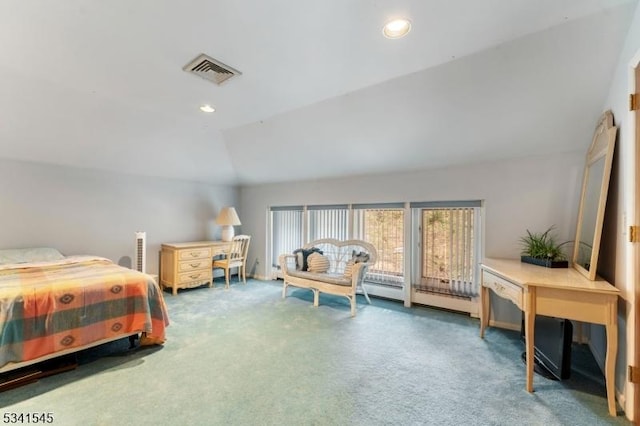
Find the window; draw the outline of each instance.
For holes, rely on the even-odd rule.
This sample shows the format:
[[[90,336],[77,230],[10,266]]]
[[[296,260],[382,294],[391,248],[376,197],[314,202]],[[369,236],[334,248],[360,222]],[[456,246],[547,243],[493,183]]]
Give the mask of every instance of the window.
[[[421,271],[419,283],[415,284],[416,290],[464,298],[470,298],[477,295],[477,287],[474,280],[476,259],[475,208],[426,208],[421,211],[421,239],[422,243],[421,258]]]
[[[307,241],[312,241],[324,238],[332,238],[340,240],[348,239],[348,205],[323,205],[319,206],[307,206],[308,218],[308,223],[309,237]]]
[[[275,271],[279,269],[278,256],[283,253],[291,253],[309,241],[325,238],[344,240],[351,238],[362,239],[371,243],[377,248],[378,260],[375,266],[369,270],[366,279],[371,282],[399,288],[404,285],[404,203],[399,203],[387,204],[353,205],[351,209],[346,205],[320,205],[271,208],[271,250],[272,265]]]
[[[272,262],[272,267],[279,269],[278,260],[279,255],[285,253],[291,253],[296,249],[302,247],[303,243],[303,209],[301,205],[294,207],[271,208],[271,228],[272,254],[271,258]]]
[[[391,298],[406,299],[412,293],[411,300],[415,302],[469,312],[477,311],[474,300],[478,292],[476,264],[480,255],[480,201],[448,202],[411,202],[409,211],[403,203],[389,203],[338,205],[314,205],[271,208],[271,256],[274,275],[279,271],[278,258],[280,254],[289,253],[311,241],[324,238],[343,240],[352,238],[366,240],[375,246],[378,256],[376,264],[369,268],[366,279],[368,286],[369,293]],[[411,288],[405,287],[405,282],[411,281]],[[411,224],[411,233],[404,229]],[[405,271],[405,264],[411,267]]]
[[[402,203],[391,205],[359,205],[354,206],[354,238],[366,240],[376,247],[378,258],[376,264],[369,269],[366,277],[368,281],[395,287],[402,287],[404,283],[404,211]]]

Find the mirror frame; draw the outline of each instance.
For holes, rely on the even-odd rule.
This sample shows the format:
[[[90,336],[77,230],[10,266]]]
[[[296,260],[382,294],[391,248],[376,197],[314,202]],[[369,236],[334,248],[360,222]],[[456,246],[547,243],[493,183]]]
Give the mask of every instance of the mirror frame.
[[[590,280],[596,280],[597,267],[603,224],[606,203],[611,172],[617,127],[613,125],[613,115],[610,110],[603,113],[596,127],[591,145],[587,153],[584,171],[577,225],[572,262],[574,268]],[[594,237],[591,245],[592,249],[588,270],[577,262],[580,245],[581,231],[586,199],[585,198],[591,165],[604,157],[604,171],[600,185],[600,193],[598,199]]]

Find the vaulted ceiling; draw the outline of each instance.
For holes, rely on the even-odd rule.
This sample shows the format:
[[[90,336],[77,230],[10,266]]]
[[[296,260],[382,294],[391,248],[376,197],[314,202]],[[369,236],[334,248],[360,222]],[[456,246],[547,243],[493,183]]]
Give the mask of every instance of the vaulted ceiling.
[[[0,10],[0,157],[121,172],[225,184],[246,184],[411,170],[587,148],[604,101],[637,0],[408,0],[404,1],[196,0],[175,1],[165,0],[64,0],[2,0]],[[184,66],[202,52],[243,72],[220,86],[182,71]],[[412,20],[412,31],[402,39],[392,40],[382,37],[382,24],[398,15]],[[214,104],[217,112],[208,114],[198,110],[201,104]]]

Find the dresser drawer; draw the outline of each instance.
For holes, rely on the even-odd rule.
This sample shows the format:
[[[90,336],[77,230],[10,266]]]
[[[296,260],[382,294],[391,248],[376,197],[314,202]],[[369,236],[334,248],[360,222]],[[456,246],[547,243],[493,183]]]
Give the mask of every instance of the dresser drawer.
[[[229,244],[225,243],[223,244],[217,244],[211,247],[212,252],[212,256],[225,255],[228,250]]]
[[[211,270],[199,270],[201,271],[196,271],[178,274],[177,284],[182,284],[195,281],[207,281],[211,279],[212,275]]]
[[[522,310],[523,306],[523,292],[521,287],[489,272],[485,271],[482,271],[482,280],[483,286],[490,288],[500,297],[510,300]]]
[[[205,248],[196,248],[190,249],[180,250],[178,254],[178,260],[206,259],[211,259],[211,249],[207,247]]]
[[[212,266],[212,261],[208,258],[204,259],[196,259],[187,261],[183,261],[179,262],[178,267],[179,272],[191,271],[203,269],[210,269]]]

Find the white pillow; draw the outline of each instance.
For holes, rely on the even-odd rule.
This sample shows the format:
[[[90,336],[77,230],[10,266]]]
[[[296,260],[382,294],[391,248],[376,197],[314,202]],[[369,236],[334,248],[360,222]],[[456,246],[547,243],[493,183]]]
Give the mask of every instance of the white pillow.
[[[345,277],[352,277],[353,273],[353,268],[355,264],[356,263],[354,259],[350,259],[345,265],[344,274]]]
[[[324,273],[328,271],[330,264],[328,257],[325,256],[318,253],[313,253],[307,258],[308,268],[308,272],[320,273]]]
[[[51,261],[63,259],[64,257],[59,251],[53,248],[39,247],[41,248],[10,249],[0,250],[0,264],[28,263],[46,261]]]

